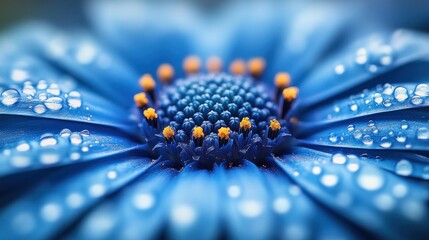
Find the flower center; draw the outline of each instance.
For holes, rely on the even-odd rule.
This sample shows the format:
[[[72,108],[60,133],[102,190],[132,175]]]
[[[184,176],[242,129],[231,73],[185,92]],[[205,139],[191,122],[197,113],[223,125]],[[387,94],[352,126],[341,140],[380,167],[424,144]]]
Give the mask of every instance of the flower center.
[[[185,60],[184,67],[189,76],[183,79],[176,80],[172,85],[174,70],[169,64],[162,64],[158,70],[158,78],[164,84],[161,88],[155,90],[156,83],[150,75],[146,74],[139,80],[144,92],[135,95],[134,100],[141,112],[143,141],[152,149],[158,161],[170,161],[178,167],[182,167],[188,164],[196,164],[200,167],[211,169],[217,164],[227,163],[229,167],[246,160],[261,164],[290,135],[285,127],[285,122],[282,118],[289,109],[298,92],[295,87],[287,88],[290,82],[289,74],[283,73],[277,74],[275,79],[276,91],[271,91],[258,81],[258,77],[263,73],[264,61],[260,58],[249,60],[248,69],[243,61],[234,61],[229,68],[234,75],[217,72],[221,70],[221,61],[217,58],[208,59],[207,67],[210,73],[199,73],[200,66],[199,59],[194,56]],[[277,101],[282,93],[284,97]],[[269,92],[277,92],[270,96]],[[279,108],[280,102],[283,108]]]

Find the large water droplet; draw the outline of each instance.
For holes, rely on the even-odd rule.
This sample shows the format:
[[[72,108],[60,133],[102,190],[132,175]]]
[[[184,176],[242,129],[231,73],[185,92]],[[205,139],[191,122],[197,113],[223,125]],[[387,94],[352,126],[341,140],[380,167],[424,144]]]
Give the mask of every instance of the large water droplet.
[[[426,84],[418,84],[415,89],[414,92],[414,94],[418,96],[425,97],[429,96],[429,86]]]
[[[48,89],[47,90],[46,89],[47,93],[54,95],[59,96],[61,92],[59,87],[58,84],[53,83],[51,84],[50,84]]]
[[[33,111],[38,114],[42,114],[46,112],[46,108],[45,106],[41,104],[36,104],[38,105],[34,106]]]
[[[381,94],[380,93],[376,93],[373,95],[373,99],[376,104],[381,104],[383,102],[383,98]]]
[[[52,136],[45,136],[41,138],[40,142],[40,146],[44,147],[53,146],[57,144],[57,139]]]
[[[6,106],[10,106],[16,103],[17,103],[20,98],[20,95],[18,91],[14,89],[9,89],[5,91],[1,94],[1,100],[2,104]]]
[[[332,162],[336,164],[345,164],[347,159],[346,156],[340,153],[336,153],[338,154],[334,154],[332,157]]]
[[[355,139],[360,139],[362,136],[362,131],[358,130],[354,131],[353,135]]]
[[[390,148],[392,146],[392,142],[390,138],[386,137],[382,137],[380,141],[380,146],[384,148]]]
[[[373,140],[371,136],[369,135],[365,135],[364,137],[363,135],[362,142],[365,144],[363,145],[369,146],[373,144]]]
[[[408,97],[408,92],[406,88],[402,87],[397,87],[394,91],[394,97],[397,101],[401,102],[405,101]]]
[[[320,180],[323,185],[327,187],[331,187],[335,186],[338,182],[338,176],[334,174],[324,174],[321,178]]]
[[[60,137],[69,137],[71,134],[72,133],[70,129],[64,128],[66,129],[61,130],[60,135]]]
[[[72,133],[69,138],[71,143],[75,145],[78,145],[82,143],[82,136],[78,133]]]
[[[67,101],[68,105],[72,108],[77,108],[81,107],[82,103],[81,96],[79,92],[75,91],[71,91],[68,95]]]
[[[62,98],[58,97],[49,97],[44,103],[47,108],[51,110],[56,111],[62,109],[63,105],[63,101]]]
[[[370,191],[374,191],[380,189],[384,184],[384,179],[382,174],[375,167],[371,167],[367,166],[365,168],[361,169],[361,170],[358,174],[357,181],[358,185],[364,189]]]
[[[422,97],[418,96],[413,96],[411,99],[411,103],[414,105],[421,105],[424,101],[424,99]]]
[[[412,173],[412,164],[407,160],[401,160],[396,164],[395,171],[398,175],[407,176],[411,175]]]
[[[420,140],[428,140],[429,138],[429,129],[425,127],[422,127],[417,130],[417,138]]]
[[[406,140],[406,135],[404,133],[400,132],[399,132],[396,137],[396,140],[401,143],[404,143]]]

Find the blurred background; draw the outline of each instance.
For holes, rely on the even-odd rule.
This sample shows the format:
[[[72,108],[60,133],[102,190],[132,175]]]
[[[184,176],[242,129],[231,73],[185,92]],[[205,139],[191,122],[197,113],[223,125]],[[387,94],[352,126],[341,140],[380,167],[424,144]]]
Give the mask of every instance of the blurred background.
[[[65,0],[61,1],[49,0],[1,0],[0,7],[0,31],[17,23],[30,20],[41,20],[54,23],[62,27],[75,26],[88,26],[88,17],[85,12],[89,1],[81,0]],[[310,6],[312,2],[319,4],[324,1],[341,5],[348,5],[350,13],[354,12],[357,6],[363,6],[367,9],[363,12],[362,19],[375,18],[379,18],[379,21],[384,21],[396,24],[397,27],[412,28],[427,31],[429,30],[429,0],[365,0],[356,1],[336,0],[327,1],[323,0],[314,1],[308,0],[293,1],[269,0],[264,2],[268,4],[278,4],[279,2],[304,3]],[[242,0],[189,0],[187,1],[181,1],[185,5],[197,8],[207,15],[222,9],[232,2],[237,2]],[[172,3],[176,4],[180,1],[162,0],[147,0],[143,2],[150,2],[154,4],[167,4]],[[259,0],[254,2],[263,2],[263,0]],[[107,0],[98,0],[102,2]]]

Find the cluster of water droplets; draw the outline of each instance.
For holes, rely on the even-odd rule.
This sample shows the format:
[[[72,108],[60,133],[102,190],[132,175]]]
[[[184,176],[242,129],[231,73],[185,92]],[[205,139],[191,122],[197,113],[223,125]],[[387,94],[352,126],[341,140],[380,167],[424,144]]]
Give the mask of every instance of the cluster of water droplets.
[[[5,173],[21,169],[35,168],[45,166],[53,165],[61,163],[63,164],[75,161],[80,160],[84,154],[88,153],[95,144],[99,144],[99,140],[93,139],[88,130],[84,130],[80,132],[73,132],[68,129],[64,129],[58,134],[43,134],[38,140],[26,141],[22,141],[13,146],[10,144],[0,152],[0,158],[4,164],[0,168],[0,172]]]
[[[429,93],[429,85],[424,83],[415,84],[409,83],[394,85],[387,83],[383,85],[379,85],[370,90],[366,89],[360,93],[352,96],[347,100],[337,101],[329,112],[326,113],[327,119],[331,120],[333,119],[354,116],[376,112],[391,110],[410,108],[413,108],[427,105]]]
[[[373,162],[381,162],[385,159],[379,156],[371,156],[366,153],[359,155],[351,154],[335,153],[329,158],[323,157],[314,161],[310,161],[305,163],[297,164],[299,167],[291,169],[292,175],[298,179],[303,176],[301,180],[306,181],[312,181],[313,177],[309,176],[308,173],[316,178],[318,182],[313,182],[310,184],[318,184],[324,188],[324,192],[330,195],[338,206],[348,208],[363,201],[358,199],[365,195],[365,201],[367,201],[380,211],[395,211],[399,209],[403,216],[411,220],[418,221],[425,217],[424,208],[424,202],[416,200],[412,195],[412,189],[407,185],[399,181],[397,177],[385,172],[381,168]],[[385,169],[401,176],[410,176],[414,170],[414,162],[404,159],[395,163],[392,169]],[[429,179],[429,164],[426,168],[426,172],[422,172],[420,178]]]

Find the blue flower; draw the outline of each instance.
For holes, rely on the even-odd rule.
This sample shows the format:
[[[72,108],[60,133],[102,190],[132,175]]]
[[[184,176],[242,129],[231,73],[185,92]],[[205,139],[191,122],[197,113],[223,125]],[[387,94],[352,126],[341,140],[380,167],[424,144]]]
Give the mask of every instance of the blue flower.
[[[325,3],[312,6],[257,3],[248,4],[248,11],[240,11],[244,3],[233,3],[204,17],[199,10],[179,4],[159,5],[153,2],[91,2],[87,10],[93,30],[65,31],[42,24],[31,23],[11,30],[0,39],[0,204],[0,239],[38,239],[61,238],[92,239],[148,239],[155,238],[192,239],[272,239],[385,238],[389,239],[424,238],[429,232],[429,192],[427,186],[429,175],[429,89],[428,71],[429,36],[410,30],[391,30],[395,25],[376,27],[373,21],[356,21],[368,9],[360,5],[353,14],[348,7]],[[207,59],[207,67],[203,66],[202,59]]]

